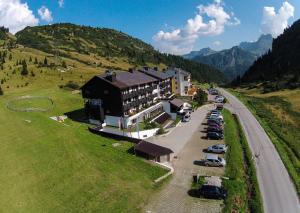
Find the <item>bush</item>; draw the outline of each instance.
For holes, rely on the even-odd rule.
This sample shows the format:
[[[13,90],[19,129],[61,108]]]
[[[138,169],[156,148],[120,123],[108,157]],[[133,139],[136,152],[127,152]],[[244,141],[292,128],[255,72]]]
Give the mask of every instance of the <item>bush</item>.
[[[194,98],[194,101],[196,101],[198,105],[198,106],[202,106],[203,105],[207,102],[208,98],[208,97],[207,93],[203,90],[199,90]]]
[[[78,90],[80,87],[78,84],[72,81],[69,81],[68,83],[64,85],[64,88],[66,88],[74,90]]]
[[[159,135],[165,134],[165,131],[163,127],[160,127],[158,131],[157,132],[158,136]]]

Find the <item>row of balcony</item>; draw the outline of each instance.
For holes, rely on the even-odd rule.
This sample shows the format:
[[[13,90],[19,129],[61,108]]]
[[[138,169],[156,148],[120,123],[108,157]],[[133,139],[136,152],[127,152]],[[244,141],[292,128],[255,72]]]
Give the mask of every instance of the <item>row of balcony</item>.
[[[135,91],[130,92],[130,93],[125,94],[121,95],[123,96],[123,100],[124,100],[135,97],[141,95],[148,93],[152,94],[153,90],[157,89],[157,86],[152,86],[147,88],[146,88]]]
[[[149,102],[153,102],[154,98],[158,96],[154,95],[150,95],[150,96],[140,99],[134,101],[129,103],[124,103],[123,106],[124,111],[126,111],[132,108],[137,107],[143,104],[147,104]]]

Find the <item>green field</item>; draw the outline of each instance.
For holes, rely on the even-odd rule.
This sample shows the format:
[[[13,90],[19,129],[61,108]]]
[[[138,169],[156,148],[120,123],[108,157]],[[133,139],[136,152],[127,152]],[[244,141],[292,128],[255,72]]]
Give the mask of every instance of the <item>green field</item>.
[[[0,147],[0,212],[139,212],[152,194],[158,187],[152,181],[165,173],[163,169],[153,166],[141,159],[127,152],[133,145],[125,142],[115,148],[111,145],[117,141],[91,134],[87,129],[87,125],[76,121],[83,105],[83,101],[79,94],[73,94],[69,91],[57,88],[39,89],[28,87],[0,96]],[[53,110],[45,113],[39,112],[13,112],[6,108],[7,101],[23,95],[44,96],[54,100],[55,106]],[[70,112],[73,120],[69,119],[63,124],[50,119],[49,117],[61,115]],[[29,103],[25,102],[24,107]],[[36,105],[39,103],[30,103]]]
[[[231,114],[228,110],[224,110],[223,114],[226,125],[225,126],[225,142],[229,147],[229,148],[226,154],[226,159],[227,163],[225,171],[225,176],[229,178],[228,180],[224,180],[224,186],[228,193],[228,196],[225,201],[225,206],[222,212],[253,212],[258,213],[263,212],[262,207],[262,202],[258,184],[256,174],[255,167],[252,161],[252,156],[242,129],[237,118]]]
[[[246,104],[259,121],[267,133],[274,144],[294,183],[296,187],[298,194],[300,194],[300,122],[300,90],[285,90],[271,93],[263,94],[257,89],[240,89],[230,91]]]

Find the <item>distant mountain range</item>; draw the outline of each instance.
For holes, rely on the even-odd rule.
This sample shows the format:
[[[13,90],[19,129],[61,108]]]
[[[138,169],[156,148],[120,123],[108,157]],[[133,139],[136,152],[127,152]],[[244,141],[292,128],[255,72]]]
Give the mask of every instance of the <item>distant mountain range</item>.
[[[273,39],[271,35],[263,35],[255,42],[242,42],[239,46],[235,46],[229,49],[218,51],[213,50],[209,48],[205,48],[198,51],[194,51],[188,54],[183,56],[184,58],[198,62],[213,66],[218,69],[222,71],[228,79],[232,80],[238,76],[242,76],[258,57],[262,55],[272,48],[272,43]]]
[[[272,46],[272,51],[269,52],[256,60],[255,62],[244,75],[241,80],[243,83],[262,82],[269,82],[272,89],[277,89],[289,87],[290,88],[295,88],[300,86],[300,20],[298,20],[290,27],[285,30],[283,34],[274,39]]]

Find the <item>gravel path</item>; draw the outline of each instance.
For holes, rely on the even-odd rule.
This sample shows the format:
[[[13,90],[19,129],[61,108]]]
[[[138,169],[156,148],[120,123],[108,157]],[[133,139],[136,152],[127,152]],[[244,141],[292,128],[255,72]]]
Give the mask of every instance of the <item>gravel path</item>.
[[[161,191],[153,195],[151,202],[146,206],[144,212],[150,213],[197,213],[213,213],[220,212],[224,201],[211,200],[196,198],[189,196],[188,192],[191,186],[193,174],[208,175],[214,175],[221,176],[224,172],[224,168],[215,168],[199,166],[194,164],[194,161],[198,161],[204,158],[205,154],[201,151],[208,146],[221,142],[217,141],[202,139],[201,137],[205,136],[204,129],[205,125],[201,125],[208,111],[213,106],[205,106],[193,113],[191,121],[183,124],[175,129],[167,136],[154,139],[151,142],[155,141],[159,144],[170,148],[174,150],[177,157],[173,159],[172,163],[175,171],[171,180]]]

